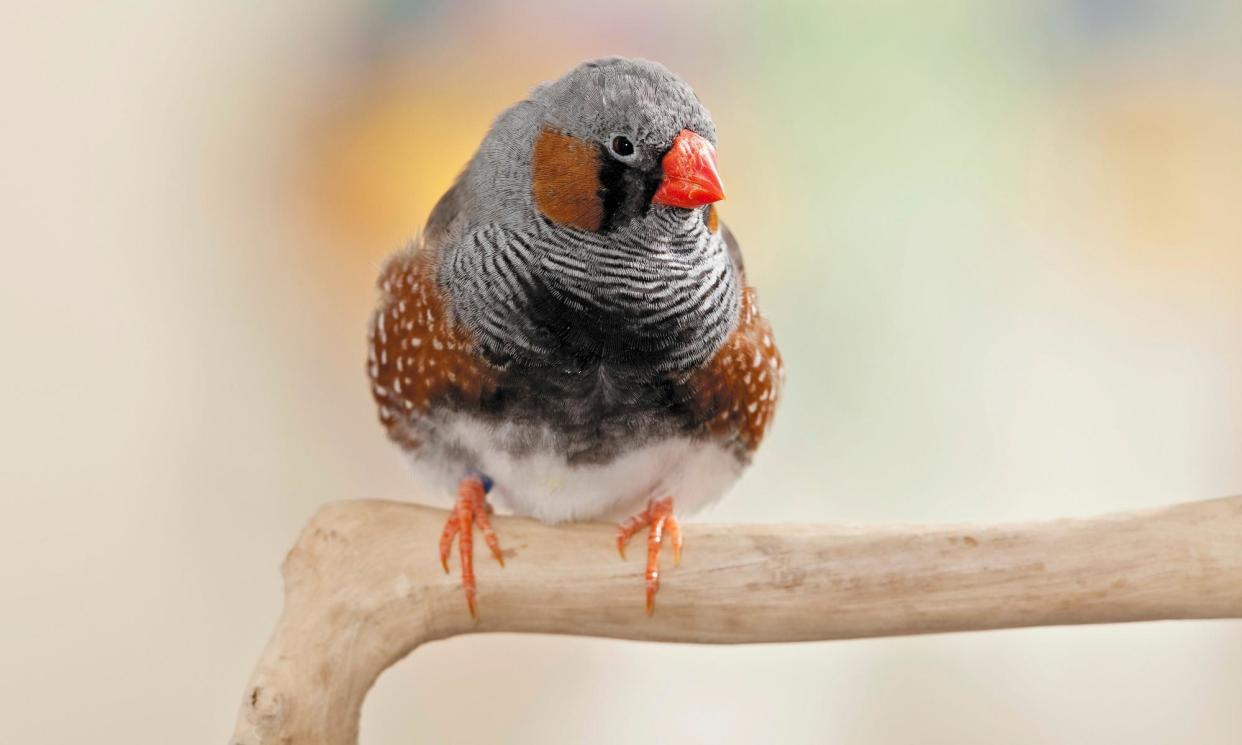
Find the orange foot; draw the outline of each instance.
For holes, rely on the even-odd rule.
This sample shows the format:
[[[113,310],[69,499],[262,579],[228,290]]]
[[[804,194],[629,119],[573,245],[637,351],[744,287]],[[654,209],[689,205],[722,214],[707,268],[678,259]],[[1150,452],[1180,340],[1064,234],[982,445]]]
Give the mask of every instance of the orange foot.
[[[460,481],[458,498],[443,530],[440,541],[440,556],[445,572],[449,572],[448,561],[454,536],[458,536],[462,583],[471,617],[477,618],[475,598],[476,594],[476,584],[473,565],[473,526],[476,522],[492,554],[503,568],[504,562],[498,540],[490,524],[491,505],[486,501],[486,494],[490,490],[491,480],[483,476],[471,475]]]
[[[682,544],[682,538],[678,522],[673,512],[672,497],[651,500],[644,511],[620,523],[618,527],[617,546],[621,557],[625,559],[625,548],[631,537],[644,527],[648,527],[646,577],[646,612],[649,617],[653,612],[655,595],[659,587],[659,561],[660,551],[665,531],[672,540],[675,564],[679,563]]]

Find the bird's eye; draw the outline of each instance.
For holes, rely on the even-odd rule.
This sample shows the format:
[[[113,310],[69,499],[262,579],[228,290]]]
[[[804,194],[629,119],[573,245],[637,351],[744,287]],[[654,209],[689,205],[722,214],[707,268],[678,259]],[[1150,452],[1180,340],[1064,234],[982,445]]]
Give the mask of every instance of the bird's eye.
[[[618,135],[613,138],[611,142],[611,149],[617,155],[624,158],[633,155],[634,151],[634,146],[628,138],[622,135]]]

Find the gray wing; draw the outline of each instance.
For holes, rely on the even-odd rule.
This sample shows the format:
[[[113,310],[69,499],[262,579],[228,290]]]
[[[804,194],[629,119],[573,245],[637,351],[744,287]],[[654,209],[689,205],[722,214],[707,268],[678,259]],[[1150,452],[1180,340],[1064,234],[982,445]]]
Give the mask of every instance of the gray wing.
[[[423,232],[423,240],[425,244],[434,246],[438,244],[439,240],[462,213],[466,197],[465,172],[463,171],[435,205],[429,216]]]

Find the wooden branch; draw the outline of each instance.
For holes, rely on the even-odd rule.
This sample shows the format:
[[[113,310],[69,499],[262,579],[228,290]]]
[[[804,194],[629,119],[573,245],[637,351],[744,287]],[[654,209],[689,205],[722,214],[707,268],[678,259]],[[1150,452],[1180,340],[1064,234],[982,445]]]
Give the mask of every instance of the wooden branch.
[[[641,550],[624,562],[616,555],[613,526],[587,524],[550,527],[526,519],[498,518],[494,522],[506,552],[506,568],[499,568],[476,541],[480,620],[471,621],[459,585],[455,558],[451,577],[438,566],[437,543],[446,512],[408,504],[368,501],[328,504],[313,517],[284,561],[285,609],[244,695],[233,743],[244,745],[354,745],[363,698],[380,673],[423,642],[471,632],[520,631],[698,643],[785,642],[1047,625],[1242,617],[1242,496],[1143,512],[1012,526],[685,525],[686,550],[681,567],[674,568],[668,551],[654,618],[644,614]]]

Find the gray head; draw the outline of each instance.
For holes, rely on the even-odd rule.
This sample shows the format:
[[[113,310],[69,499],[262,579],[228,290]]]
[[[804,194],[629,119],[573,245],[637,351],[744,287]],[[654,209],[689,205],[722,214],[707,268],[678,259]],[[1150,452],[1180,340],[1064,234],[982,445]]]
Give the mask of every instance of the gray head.
[[[565,133],[589,141],[608,146],[615,135],[626,135],[644,156],[658,155],[668,150],[676,136],[684,129],[689,129],[716,145],[715,128],[710,116],[688,84],[661,64],[645,60],[612,57],[583,63],[557,81],[541,85],[532,92],[531,99],[542,111],[545,123]]]
[[[528,98],[499,116],[466,173],[482,223],[514,225],[542,216],[573,229],[606,233],[654,211],[695,209],[724,198],[713,155],[717,135],[711,117],[687,83],[656,62],[613,57],[585,62],[557,80],[536,87]]]
[[[739,304],[739,278],[720,234],[712,203],[724,197],[714,156],[715,129],[710,116],[686,83],[657,63],[619,57],[586,62],[555,82],[543,84],[497,119],[457,186],[446,199],[457,214],[440,275],[456,316],[471,329],[483,352],[497,363],[571,371],[606,370],[640,376],[676,374],[702,362],[719,347],[736,321]]]

